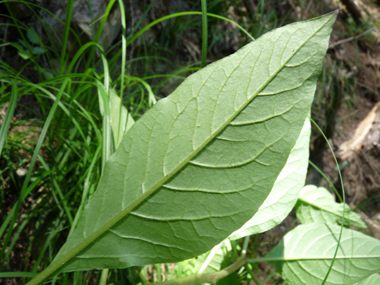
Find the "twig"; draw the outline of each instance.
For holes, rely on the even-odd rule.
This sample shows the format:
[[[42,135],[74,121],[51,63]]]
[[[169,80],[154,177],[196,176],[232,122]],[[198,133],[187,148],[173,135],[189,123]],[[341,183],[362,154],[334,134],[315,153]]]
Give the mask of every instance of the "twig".
[[[336,46],[350,41],[353,40],[357,39],[370,32],[376,28],[374,27],[371,28],[364,32],[356,36],[351,37],[346,39],[341,40],[331,44],[329,47],[329,49],[330,49]]]

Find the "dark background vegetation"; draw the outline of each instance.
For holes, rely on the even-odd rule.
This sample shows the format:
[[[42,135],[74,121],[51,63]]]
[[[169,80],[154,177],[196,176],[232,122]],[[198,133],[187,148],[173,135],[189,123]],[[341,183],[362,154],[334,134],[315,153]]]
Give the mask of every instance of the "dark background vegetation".
[[[278,1],[246,0],[208,0],[208,12],[230,18],[241,25],[256,38],[268,31],[295,21],[305,20],[340,8],[339,16],[334,28],[312,110],[312,116],[322,129],[336,152],[342,143],[352,138],[357,127],[380,99],[380,45],[380,14],[379,1],[361,0],[286,0]],[[84,180],[96,185],[101,165],[101,156],[96,152],[99,142],[95,134],[102,129],[96,87],[82,88],[72,84],[73,95],[85,110],[72,107],[70,99],[64,99],[72,115],[81,127],[81,131],[73,126],[72,118],[60,110],[54,119],[38,155],[29,184],[34,183],[29,196],[21,203],[12,230],[5,226],[0,229],[1,253],[0,271],[17,271],[24,272],[39,271],[49,263],[66,239],[70,226],[83,197]],[[66,45],[62,42],[66,13],[67,1],[34,0],[27,2],[0,2],[0,77],[1,81],[0,122],[4,119],[9,103],[9,88],[5,87],[10,78],[43,86],[54,93],[57,82],[51,78],[65,74],[67,66],[81,47],[94,39],[102,16],[108,1],[102,0],[75,0],[70,26],[71,30]],[[130,79],[124,88],[123,102],[136,121],[150,107],[146,89],[131,77],[144,78],[158,99],[169,95],[185,78],[200,67],[202,39],[202,24],[200,16],[183,16],[164,21],[150,29],[128,46],[126,72]],[[0,158],[0,222],[4,222],[18,200],[37,140],[53,102],[38,92],[26,92],[18,97],[16,110],[12,119],[9,136]],[[366,233],[380,239],[380,206],[380,118],[377,114],[361,146],[351,146],[355,149],[348,159],[341,155],[338,165],[343,172],[347,203],[357,211],[369,226]],[[126,36],[130,38],[146,25],[166,15],[184,11],[201,11],[201,1],[167,0],[125,0]],[[232,24],[222,20],[208,17],[208,63],[226,57],[251,40]],[[98,42],[105,49],[115,87],[121,83],[116,80],[121,70],[120,52],[122,35],[119,5],[115,4]],[[325,138],[313,127],[310,158],[342,192],[337,170]],[[252,237],[256,246],[252,251],[261,256],[268,252],[297,221],[292,214],[281,225],[258,237]],[[102,76],[99,52],[84,52],[72,72],[83,74],[93,69]],[[71,276],[67,274],[56,282],[71,284],[92,283],[98,278],[97,272]],[[306,182],[331,188],[318,172],[311,168]],[[130,270],[116,270],[111,273],[114,281],[130,279],[137,274]],[[262,282],[271,272],[269,265],[261,264],[255,271]],[[20,284],[26,282],[25,278],[0,279],[3,284]],[[156,273],[150,267],[146,275],[152,280]],[[88,175],[88,169],[94,160],[94,175]],[[266,284],[282,283],[279,278],[275,278]],[[83,114],[93,118],[94,127]],[[63,51],[66,56],[64,61],[60,60]],[[88,80],[79,76],[77,82]],[[170,271],[170,267],[163,267],[163,271]]]

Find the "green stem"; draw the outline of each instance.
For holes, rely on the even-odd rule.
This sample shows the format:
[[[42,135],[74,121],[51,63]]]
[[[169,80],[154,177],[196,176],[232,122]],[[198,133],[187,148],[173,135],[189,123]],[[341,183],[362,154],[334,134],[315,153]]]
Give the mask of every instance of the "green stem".
[[[242,257],[245,258],[247,251],[248,246],[250,238],[250,235],[245,237],[243,246],[242,251]]]
[[[122,128],[122,121],[121,119],[122,115],[123,97],[124,79],[126,60],[126,26],[125,11],[124,7],[123,2],[122,0],[118,0],[119,2],[120,11],[121,15],[122,33],[122,47],[121,68],[121,73],[120,77],[121,81],[120,90],[120,97],[119,116],[118,121],[119,123],[118,130],[116,134],[114,134],[114,137],[116,137],[116,142],[120,141],[119,135]]]
[[[175,279],[160,283],[155,283],[158,285],[186,285],[204,283],[208,283],[215,284],[218,280],[223,278],[236,271],[237,270],[245,264],[245,259],[243,258],[239,258],[238,260],[229,266],[217,272],[213,273],[203,274],[201,275],[197,274]]]
[[[334,158],[338,171],[339,177],[341,182],[343,201],[343,207],[342,222],[337,246],[335,250],[334,256],[330,265],[328,272],[327,272],[323,281],[321,285],[325,284],[331,271],[335,261],[341,241],[343,229],[344,227],[345,209],[346,204],[344,185],[342,176],[338,162],[331,145],[323,132],[315,121],[311,119],[311,122],[315,125],[322,135],[327,143]]]
[[[7,112],[3,121],[3,123],[0,128],[0,154],[1,156],[2,149],[6,141],[7,136],[11,122],[17,103],[18,93],[17,85],[15,81],[12,81],[12,88],[11,95]]]
[[[245,268],[246,270],[250,275],[253,280],[256,284],[257,285],[262,285],[261,283],[251,269],[249,269],[249,268],[246,264]]]
[[[169,15],[160,18],[150,23],[134,35],[127,43],[127,47],[136,39],[147,30],[159,23],[165,20],[176,17],[190,15],[202,15],[202,12],[198,12],[196,11],[194,12],[182,12]],[[247,31],[241,26],[234,21],[225,17],[210,13],[207,13],[207,16],[216,18],[224,20],[229,22],[233,24],[243,32],[253,41],[256,40],[249,33],[248,31]]]
[[[309,164],[326,180],[330,185],[333,189],[336,194],[341,202],[343,202],[342,198],[334,185],[331,181],[319,167],[314,164],[311,160],[309,160]]]
[[[139,271],[139,276],[141,280],[144,285],[150,285],[150,284],[146,278],[145,276],[146,274],[146,266],[144,270],[143,269]]]
[[[138,32],[126,43],[126,47],[127,47],[135,40],[140,36],[146,31],[152,27],[163,21],[173,18],[182,16],[197,15],[202,15],[202,12],[192,11],[188,11],[190,12],[181,12],[165,16],[158,19],[150,23]],[[244,33],[253,41],[256,39],[246,30],[241,26],[234,21],[228,18],[214,14],[210,13],[206,13],[208,17],[213,17],[219,19],[224,20],[231,23],[241,30]],[[118,58],[119,54],[120,55],[121,51],[118,51],[114,57],[114,58]]]
[[[208,37],[207,28],[207,2],[206,0],[202,0],[201,2],[202,8],[202,55],[201,66],[202,68],[206,66],[207,52],[207,41]]]
[[[70,28],[72,14],[73,10],[73,6],[74,2],[73,0],[69,0],[67,4],[66,14],[65,21],[64,34],[62,46],[62,51],[60,61],[60,69],[59,73],[60,75],[64,73],[66,57],[66,51],[68,40]]]
[[[99,285],[105,285],[107,284],[107,280],[109,271],[109,269],[103,269],[101,275],[100,282],[99,280]]]

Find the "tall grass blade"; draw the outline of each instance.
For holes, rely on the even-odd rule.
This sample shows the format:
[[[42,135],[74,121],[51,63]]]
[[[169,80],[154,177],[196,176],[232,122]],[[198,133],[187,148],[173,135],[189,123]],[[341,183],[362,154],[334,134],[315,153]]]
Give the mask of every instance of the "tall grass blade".
[[[17,85],[13,80],[12,84],[12,88],[11,95],[7,111],[2,123],[0,130],[0,155],[1,157],[2,150],[6,141],[10,125],[17,103],[18,92],[17,91]]]

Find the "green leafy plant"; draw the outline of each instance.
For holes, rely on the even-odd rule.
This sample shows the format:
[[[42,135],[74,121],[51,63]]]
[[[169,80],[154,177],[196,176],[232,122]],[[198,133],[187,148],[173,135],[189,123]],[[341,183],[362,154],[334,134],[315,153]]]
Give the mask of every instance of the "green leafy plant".
[[[102,121],[102,131],[94,127],[98,145],[102,143],[101,177],[95,192],[90,180],[101,150],[99,146],[91,153],[89,144],[84,146],[89,166],[85,178],[85,187],[78,212],[70,221],[71,230],[67,241],[49,266],[29,283],[38,284],[58,272],[103,269],[100,284],[106,281],[109,268],[123,268],[153,264],[178,262],[201,255],[197,260],[192,259],[192,275],[181,277],[178,269],[177,279],[169,280],[164,284],[191,284],[207,282],[222,284],[235,284],[239,282],[237,274],[227,277],[243,267],[256,283],[260,284],[252,271],[256,263],[263,261],[270,262],[283,279],[293,284],[376,284],[380,267],[380,241],[342,226],[366,226],[353,212],[346,210],[347,204],[335,204],[324,190],[313,188],[314,194],[302,189],[306,175],[310,130],[310,108],[332,28],[337,13],[333,12],[321,17],[275,29],[247,45],[234,54],[207,66],[187,78],[172,94],[156,103],[154,94],[144,79],[125,76],[123,70],[118,82],[123,95],[124,80],[140,83],[148,92],[148,104],[153,106],[135,122],[115,90],[110,87],[108,68],[104,55],[104,81],[91,69],[93,82],[78,90],[70,98],[71,78],[64,79],[56,97],[41,87],[27,85],[28,90],[41,90],[55,101],[35,151],[36,156],[58,106],[65,111],[61,98],[65,94],[70,102],[75,102],[81,91],[96,85]],[[253,259],[247,254],[250,235],[267,231],[280,223],[297,204],[297,214],[304,225],[296,226],[266,257]],[[13,80],[10,109],[0,133],[6,135],[19,89]],[[71,214],[66,198],[60,195],[58,203],[69,218]],[[206,3],[202,0],[204,33],[207,38]],[[82,106],[77,111],[92,125],[92,118]],[[128,271],[128,277],[146,283],[142,269],[137,277]],[[234,250],[238,238],[244,238],[240,256]],[[26,181],[21,192],[22,202],[31,190]],[[92,44],[84,46],[68,67],[69,74],[80,54]],[[203,42],[202,67],[206,61],[207,44]],[[88,140],[74,118],[70,116],[84,140]],[[316,210],[324,218],[313,220],[309,218]],[[122,61],[124,67],[126,42],[123,38],[122,47]],[[144,28],[130,39],[129,44],[148,28]],[[7,222],[14,225],[11,214]],[[0,139],[0,146],[4,146],[4,139]],[[17,212],[21,202],[12,211]]]
[[[365,235],[356,231],[344,228],[341,236],[341,227],[331,224],[312,224],[301,225],[290,231],[265,259],[275,265],[280,273],[281,272],[283,278],[293,284],[354,284],[367,278],[373,274],[379,271],[380,242],[376,239]],[[329,272],[332,260],[335,260],[333,267],[327,279],[326,272]],[[338,253],[334,253],[338,247]]]
[[[27,31],[27,38],[29,41],[18,40],[18,43],[14,43],[13,45],[16,46],[19,50],[18,54],[24,59],[30,59],[32,56],[32,54],[35,55],[43,54],[45,51],[44,49],[38,46],[30,47],[34,44],[37,45],[40,43],[40,39],[36,36],[36,31],[32,28],[32,29]]]

